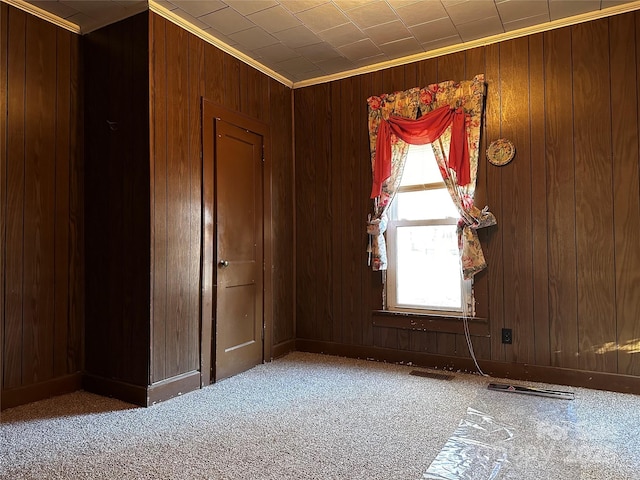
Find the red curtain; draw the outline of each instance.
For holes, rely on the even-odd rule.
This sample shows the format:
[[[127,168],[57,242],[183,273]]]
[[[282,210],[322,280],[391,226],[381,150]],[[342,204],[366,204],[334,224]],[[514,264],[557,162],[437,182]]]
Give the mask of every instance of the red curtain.
[[[377,198],[380,194],[383,183],[391,176],[391,137],[392,133],[407,143],[419,145],[432,143],[442,135],[448,127],[452,125],[450,152],[448,157],[449,167],[455,171],[458,185],[463,186],[471,183],[470,174],[469,150],[466,132],[465,119],[465,114],[462,108],[453,109],[447,104],[430,112],[415,120],[392,116],[387,120],[382,120],[378,130],[376,144],[376,158],[375,162],[371,198]]]

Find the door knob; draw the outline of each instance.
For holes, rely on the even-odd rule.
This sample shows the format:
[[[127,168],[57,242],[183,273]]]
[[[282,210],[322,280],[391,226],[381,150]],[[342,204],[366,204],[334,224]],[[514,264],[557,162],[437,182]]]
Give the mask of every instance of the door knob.
[[[219,266],[221,267],[225,267],[229,266],[229,262],[225,260],[220,260],[219,262]]]

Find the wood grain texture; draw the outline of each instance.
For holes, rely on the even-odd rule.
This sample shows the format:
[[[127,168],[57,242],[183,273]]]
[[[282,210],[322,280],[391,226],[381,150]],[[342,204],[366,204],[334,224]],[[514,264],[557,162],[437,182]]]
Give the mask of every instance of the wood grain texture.
[[[545,153],[545,119],[544,90],[544,65],[543,34],[529,36],[529,122],[530,126],[531,188],[532,207],[531,211],[532,233],[532,244],[533,290],[532,294],[534,327],[535,357],[534,362],[538,365],[549,366],[551,361],[550,354],[548,257],[547,192],[547,161]]]
[[[612,126],[614,239],[615,243],[617,346],[618,373],[640,376],[640,358],[638,352],[640,337],[640,301],[640,268],[640,252],[636,246],[640,243],[640,182],[639,174],[640,162],[639,142],[640,128],[638,121],[640,114],[640,99],[637,87],[640,76],[640,14],[636,13],[635,17],[630,15],[614,17],[609,22],[610,44],[611,84],[617,86],[611,90]],[[628,60],[635,55],[635,64]]]
[[[314,150],[314,144],[308,140],[314,138],[308,136],[309,121],[315,114],[314,100],[316,87],[294,90],[294,98],[296,126],[294,130],[296,150],[295,180],[296,246],[296,338],[313,338],[315,331],[315,324],[318,319],[316,314],[315,291],[317,284],[316,270],[315,263],[324,260],[315,257],[314,252],[317,247],[315,231],[318,227],[314,221],[316,213],[316,202],[314,185],[316,156]]]
[[[188,125],[189,201],[189,249],[191,254],[188,259],[189,265],[189,275],[188,280],[189,290],[189,317],[186,368],[193,370],[200,369],[200,356],[204,355],[199,344],[200,340],[201,307],[200,302],[201,292],[200,288],[202,253],[201,239],[203,225],[202,206],[202,193],[203,173],[201,157],[202,147],[201,104],[205,91],[205,67],[204,42],[193,35],[188,35],[188,115],[187,119]],[[211,363],[203,360],[203,366]]]
[[[344,193],[342,172],[345,166],[342,161],[343,135],[342,122],[332,119],[331,141],[332,149],[330,157],[330,170],[331,192],[329,199],[328,206],[332,218],[331,235],[332,258],[335,263],[342,265],[345,248],[341,241],[344,236],[344,219],[346,215],[343,198]],[[348,343],[345,338],[346,333],[352,333],[348,326],[344,324],[344,316],[343,294],[346,284],[344,275],[335,275],[336,267],[333,267],[331,282],[331,302],[333,307],[331,326],[333,341]],[[331,112],[335,115],[343,115],[341,108],[343,103],[342,92],[344,82],[332,82],[330,86],[331,98]],[[350,91],[345,87],[345,93]],[[337,270],[343,270],[340,265]]]
[[[270,123],[281,127],[271,129],[273,140],[272,145],[273,173],[272,192],[274,261],[273,271],[274,305],[274,325],[273,338],[274,346],[295,339],[294,310],[295,312],[294,257],[291,253],[294,249],[294,186],[292,137],[293,133],[292,100],[291,89],[273,80],[269,80],[270,102]]]
[[[167,132],[162,132],[167,140],[166,204],[157,206],[166,209],[167,233],[167,309],[164,327],[166,331],[165,356],[165,379],[198,368],[198,365],[189,365],[190,350],[198,350],[198,345],[189,344],[184,340],[192,339],[189,330],[197,327],[199,320],[196,309],[190,310],[191,287],[190,268],[192,256],[199,257],[199,251],[191,253],[191,212],[200,208],[199,202],[192,206],[190,189],[191,173],[188,152],[189,131],[188,116],[189,93],[188,88],[188,32],[167,21],[165,32],[166,64],[172,66],[167,71],[166,81],[167,95]]]
[[[613,208],[610,98],[609,89],[602,89],[602,85],[610,85],[608,40],[609,36],[608,19],[572,26],[573,100],[574,121],[576,234],[577,278],[577,310],[579,349],[579,368],[592,371],[617,372],[617,355],[615,351],[600,351],[601,347],[616,342],[615,294],[615,268],[613,226]]]
[[[93,375],[145,387],[149,383],[150,287],[150,223],[149,140],[148,15],[141,14],[84,36],[84,63],[86,114],[85,185],[84,206],[85,216],[86,318],[85,325],[86,371]]]
[[[70,173],[81,160],[81,151],[77,148],[81,107],[78,90],[79,76],[77,67],[78,43],[77,36],[14,8],[3,5],[0,17],[0,58],[3,74],[0,83],[2,116],[0,150],[0,195],[2,252],[2,323],[2,390],[15,390],[14,400],[20,401],[21,391],[34,390],[46,396],[48,388],[62,378],[80,370],[82,357],[79,334],[83,318],[71,306],[82,302],[82,293],[75,279],[82,276],[83,266],[81,257],[74,256],[78,226],[70,216],[71,200],[81,194],[82,181]]]
[[[486,253],[489,297],[488,298],[488,307],[491,338],[491,360],[505,361],[505,349],[501,342],[501,330],[504,326],[504,286],[508,284],[508,279],[504,279],[503,246],[504,231],[503,226],[505,219],[503,213],[502,170],[487,164],[486,187],[486,198],[491,212],[499,219],[497,225],[486,232],[487,248]],[[486,66],[485,79],[487,86],[485,113],[484,135],[489,142],[501,137],[501,117],[502,119],[500,56],[500,45],[491,45],[486,48]]]
[[[8,25],[7,56],[7,157],[17,159],[7,163],[7,179],[5,233],[5,287],[4,359],[3,389],[22,386],[22,360],[24,272],[23,262],[24,254],[24,233],[25,157],[25,99],[27,88],[25,72],[26,56],[26,13],[10,8]]]
[[[547,159],[547,198],[549,261],[549,298],[551,353],[551,365],[572,368],[578,368],[577,270],[576,243],[575,165],[574,156],[574,126],[571,111],[566,107],[566,102],[573,97],[572,86],[571,52],[572,42],[571,29],[561,29],[544,33],[545,79],[545,152]]]
[[[522,181],[531,175],[529,105],[528,38],[525,37],[500,43],[500,88],[502,104],[501,111],[501,135],[515,142],[517,159],[500,168],[502,173],[501,186],[503,199],[509,199],[502,204],[503,255],[504,277],[510,279],[509,283],[504,285],[504,327],[512,329],[516,326],[517,334],[513,338],[513,344],[505,346],[506,360],[512,362],[529,363],[534,361],[534,337],[532,283],[532,238],[531,215],[532,208],[531,181]]]
[[[0,250],[0,297],[0,374],[4,375],[4,352],[5,298],[5,260],[6,252],[5,248],[6,242],[6,194],[7,188],[6,165],[7,167],[6,156],[7,152],[6,145],[6,114],[0,115]],[[0,4],[0,72],[7,72],[8,6],[4,4]],[[0,76],[0,112],[7,112],[7,76],[4,74]],[[2,400],[0,395],[0,411],[2,408]],[[2,381],[0,381],[0,393],[2,389]]]
[[[54,289],[54,377],[67,373],[68,354],[67,343],[70,334],[69,329],[69,274],[70,194],[70,139],[72,134],[71,127],[71,38],[72,34],[60,30],[56,32],[58,51],[58,59],[56,73],[56,101],[55,136],[56,140],[55,159],[55,180],[56,188],[55,192],[54,235],[55,268]]]
[[[165,327],[167,320],[168,281],[169,277],[168,268],[169,252],[167,242],[168,227],[167,210],[168,203],[167,180],[167,114],[167,88],[166,37],[165,30],[167,21],[152,14],[152,30],[153,40],[152,49],[155,61],[151,74],[154,79],[154,115],[152,126],[154,133],[154,149],[151,161],[153,165],[153,204],[154,216],[151,220],[153,224],[153,249],[154,255],[152,259],[153,271],[153,316],[151,320],[152,344],[151,371],[150,384],[167,378],[167,366],[165,362],[167,351],[167,332]]]

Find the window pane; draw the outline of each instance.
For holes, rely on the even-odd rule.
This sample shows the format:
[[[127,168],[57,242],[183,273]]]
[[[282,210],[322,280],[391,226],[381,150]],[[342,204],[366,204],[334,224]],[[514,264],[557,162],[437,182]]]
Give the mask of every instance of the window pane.
[[[396,299],[399,306],[418,306],[427,308],[460,310],[462,305],[462,291],[456,230],[456,226],[446,225],[436,226],[397,227],[397,254]]]
[[[459,218],[459,214],[447,190],[445,189],[438,189],[434,190],[426,190],[414,192],[402,192],[397,194],[394,200],[396,203],[396,220],[415,220],[426,219]]]
[[[433,154],[433,150],[431,144],[425,145],[410,145],[401,181],[401,186],[406,186],[436,183],[444,183],[436,160]]]

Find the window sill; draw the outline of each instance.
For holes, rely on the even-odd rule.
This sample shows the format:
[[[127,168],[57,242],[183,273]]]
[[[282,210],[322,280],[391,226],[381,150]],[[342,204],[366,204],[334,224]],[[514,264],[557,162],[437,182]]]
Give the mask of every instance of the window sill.
[[[380,327],[429,332],[429,331],[445,333],[464,334],[464,325],[462,320],[462,316],[448,315],[441,315],[429,313],[404,312],[384,310],[374,310],[372,313],[372,323],[374,327]],[[490,337],[488,320],[486,318],[474,317],[470,317],[468,323],[470,334],[474,336]]]

